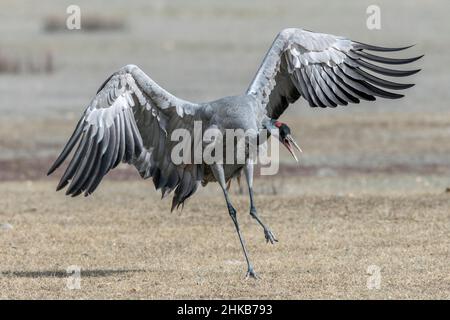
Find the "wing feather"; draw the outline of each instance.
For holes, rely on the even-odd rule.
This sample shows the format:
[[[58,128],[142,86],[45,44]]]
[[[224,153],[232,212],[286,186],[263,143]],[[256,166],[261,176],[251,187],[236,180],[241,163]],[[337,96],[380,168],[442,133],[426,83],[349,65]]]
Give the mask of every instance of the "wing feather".
[[[336,85],[333,81],[323,69],[323,67],[319,66],[318,67],[318,72],[321,78],[324,80],[328,87],[328,90],[332,92],[329,94],[334,94],[336,99],[339,103],[335,102],[339,105],[347,105],[350,100],[348,98],[338,85]]]
[[[364,50],[384,52],[400,51],[411,47],[388,48],[375,46],[332,35],[291,28],[281,31],[274,41],[246,93],[257,98],[265,111],[265,115],[271,118],[277,119],[289,105],[297,100],[302,95],[311,107],[334,107],[351,103],[359,103],[360,99],[371,101],[375,100],[375,96],[392,99],[400,98],[404,95],[391,92],[385,89],[400,90],[410,88],[414,84],[402,84],[378,77],[374,74],[395,77],[405,77],[417,73],[421,69],[407,70],[397,70],[373,64],[372,62],[390,65],[398,65],[412,63],[423,56],[402,59],[379,56]],[[298,95],[289,95],[290,88],[296,88]]]
[[[57,191],[68,185],[66,195],[76,196],[83,193],[87,196],[95,191],[104,176],[112,169],[122,162],[134,165],[144,179],[152,176],[156,188],[166,193],[176,189],[175,206],[179,206],[196,190],[198,182],[203,178],[198,172],[204,172],[196,167],[202,165],[176,166],[171,161],[170,154],[172,145],[169,140],[171,132],[179,127],[189,130],[193,129],[194,120],[202,116],[201,106],[177,98],[160,87],[136,66],[128,65],[109,77],[102,85],[81,118],[63,150],[49,170],[48,174],[53,173],[69,156],[78,143],[76,150],[57,187]]]

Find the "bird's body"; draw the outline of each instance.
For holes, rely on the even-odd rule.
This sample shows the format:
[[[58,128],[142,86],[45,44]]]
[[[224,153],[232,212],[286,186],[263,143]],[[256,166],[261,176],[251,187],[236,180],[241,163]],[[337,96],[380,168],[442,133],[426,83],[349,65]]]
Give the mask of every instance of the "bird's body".
[[[227,182],[244,172],[249,187],[250,213],[263,228],[266,240],[272,243],[277,241],[268,227],[262,222],[257,214],[253,199],[253,167],[255,154],[251,152],[251,145],[258,147],[263,129],[280,140],[295,157],[293,146],[299,148],[290,134],[290,129],[278,120],[288,106],[301,97],[305,98],[311,107],[334,107],[367,100],[375,100],[375,96],[393,99],[403,96],[384,89],[399,90],[409,88],[413,85],[393,82],[377,77],[373,73],[395,77],[408,76],[420,70],[403,71],[382,67],[369,61],[387,64],[403,64],[412,62],[421,57],[406,59],[395,59],[374,55],[364,51],[399,51],[407,48],[387,48],[371,46],[340,37],[291,28],[281,31],[273,43],[245,94],[228,97],[205,103],[193,103],[178,98],[167,92],[135,65],[127,65],[109,77],[101,87],[85,111],[74,132],[58,158],[50,169],[49,174],[58,168],[76,146],[76,150],[57,188],[61,189],[69,184],[66,194],[76,196],[82,193],[89,195],[96,189],[104,176],[121,162],[133,164],[144,179],[152,177],[156,189],[161,189],[163,196],[174,191],[172,210],[181,205],[194,194],[200,184],[205,185],[209,182],[218,182],[222,188],[229,213],[238,233],[248,266],[248,275],[256,277],[240,231],[235,210],[230,201],[226,186]],[[218,145],[218,138],[206,137],[211,130],[219,133],[225,142],[231,131],[241,130],[246,133],[245,138],[236,138],[232,144]],[[179,138],[190,136],[186,146],[191,152],[183,152],[182,162],[174,160],[174,152],[180,144],[174,136]],[[204,152],[213,147],[218,147],[211,155],[217,156],[217,150],[223,150],[223,156],[216,157],[211,161],[205,161]],[[248,139],[253,142],[243,148],[239,144],[240,139]],[[243,152],[243,158],[238,159],[239,150]],[[225,157],[232,150],[233,158]],[[194,138],[200,133],[200,140]],[[201,157],[197,158],[199,149]]]
[[[227,130],[241,130],[248,133],[249,135],[258,133],[262,128],[260,119],[265,115],[259,111],[262,109],[255,97],[248,95],[242,95],[240,96],[233,96],[225,97],[215,101],[208,103],[206,108],[210,108],[211,117],[206,123],[206,128],[216,127],[223,136],[223,140],[226,140],[227,134]],[[227,162],[225,158],[227,151],[224,144],[223,157],[223,166],[226,181],[239,176],[244,167],[244,163],[238,163],[237,161]],[[216,182],[217,180],[207,164],[204,165],[205,174],[203,180],[203,185],[209,182]],[[234,143],[233,155],[236,155],[239,151]],[[245,158],[249,158],[249,153],[246,149]],[[255,140],[258,137],[254,136]]]

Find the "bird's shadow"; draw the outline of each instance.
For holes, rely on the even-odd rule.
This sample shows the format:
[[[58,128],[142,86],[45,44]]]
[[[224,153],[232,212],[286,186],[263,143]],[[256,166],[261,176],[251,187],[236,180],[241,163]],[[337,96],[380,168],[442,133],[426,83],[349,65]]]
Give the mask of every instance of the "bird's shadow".
[[[8,277],[27,278],[40,278],[45,277],[62,278],[66,278],[74,274],[73,270],[50,270],[28,271],[0,271],[0,276]],[[105,277],[123,274],[130,273],[146,272],[142,269],[83,269],[81,268],[80,272],[80,276],[85,277]]]

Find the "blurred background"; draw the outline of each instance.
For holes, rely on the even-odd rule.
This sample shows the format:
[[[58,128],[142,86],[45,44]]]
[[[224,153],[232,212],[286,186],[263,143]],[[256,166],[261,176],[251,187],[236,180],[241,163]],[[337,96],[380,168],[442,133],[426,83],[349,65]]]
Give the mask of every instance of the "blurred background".
[[[197,102],[244,93],[277,33],[288,26],[345,36],[358,41],[388,47],[415,44],[413,48],[389,55],[395,57],[426,56],[406,68],[422,68],[421,72],[404,81],[417,84],[400,100],[381,100],[332,109],[311,109],[302,98],[281,117],[292,129],[304,152],[298,165],[282,150],[280,175],[258,179],[256,189],[265,217],[281,237],[278,257],[270,248],[260,251],[258,264],[274,277],[280,273],[278,296],[346,297],[337,281],[344,281],[352,297],[365,297],[365,286],[354,288],[356,280],[349,275],[363,271],[360,282],[365,284],[364,271],[367,265],[375,261],[392,272],[390,291],[374,297],[439,297],[448,290],[448,231],[450,183],[450,81],[449,2],[444,0],[351,0],[341,1],[259,0],[131,1],[45,0],[1,0],[0,7],[0,222],[17,233],[0,234],[1,271],[10,271],[14,279],[1,294],[8,297],[21,297],[25,287],[37,297],[65,295],[54,278],[43,287],[26,279],[41,275],[22,271],[62,268],[75,261],[104,271],[118,264],[124,268],[150,268],[171,270],[173,259],[186,270],[198,270],[184,279],[178,279],[179,271],[172,272],[173,287],[158,279],[131,294],[148,297],[162,292],[171,297],[252,297],[259,294],[247,285],[229,292],[213,281],[193,295],[188,290],[198,279],[211,273],[220,260],[223,265],[218,270],[240,274],[243,265],[204,252],[224,252],[240,260],[238,244],[225,211],[222,216],[228,227],[226,234],[215,224],[201,227],[218,221],[215,214],[224,208],[221,193],[210,194],[200,191],[181,218],[159,217],[160,212],[169,211],[169,200],[159,203],[151,181],[141,181],[133,168],[121,167],[107,176],[93,198],[72,200],[54,192],[59,171],[50,178],[44,175],[67,140],[80,116],[98,88],[110,74],[127,64],[136,64],[160,85],[178,97]],[[67,7],[77,4],[81,11],[81,30],[67,30]],[[371,30],[367,27],[369,5],[380,7],[381,29]],[[93,281],[86,296],[100,297],[111,296],[120,291],[101,291]],[[193,243],[189,256],[202,256],[202,262],[186,260],[176,248]],[[247,212],[247,198],[233,188],[240,210]],[[188,238],[189,230],[208,235],[208,243]],[[249,243],[262,242],[262,234],[253,225]],[[176,243],[155,243],[148,235],[153,232]],[[78,245],[87,239],[96,256]],[[230,237],[231,244],[220,248],[221,237]],[[212,199],[208,212],[202,212],[205,198]],[[414,236],[412,250],[401,241]],[[305,258],[286,263],[284,252],[291,258],[301,256]],[[283,278],[287,270],[289,274],[304,275],[297,279]],[[132,290],[138,276],[132,274],[128,289]],[[360,251],[351,251],[354,241],[360,241]],[[139,243],[148,251],[138,251],[134,243]],[[98,275],[117,279],[117,273]],[[152,279],[153,274],[144,273],[143,278]],[[276,202],[281,195],[290,199]],[[429,278],[414,282],[424,274]],[[426,251],[434,256],[421,256]],[[165,250],[163,255],[153,250]],[[175,289],[175,284],[187,289]]]
[[[406,92],[406,98],[394,101],[380,100],[375,103],[363,103],[333,110],[312,109],[302,100],[291,106],[282,119],[292,127],[304,150],[299,171],[309,167],[308,174],[319,174],[318,167],[330,167],[329,174],[341,169],[409,171],[449,171],[450,165],[450,120],[448,107],[450,74],[447,67],[450,63],[449,45],[445,35],[449,25],[447,14],[445,1],[377,1],[381,14],[380,29],[369,30],[366,24],[369,15],[366,11],[373,1],[339,1],[331,3],[323,1],[170,1],[76,1],[81,13],[81,30],[67,30],[66,19],[71,15],[66,12],[72,1],[45,1],[37,5],[29,1],[5,1],[0,3],[0,110],[1,114],[0,145],[0,179],[21,177],[41,178],[45,167],[62,146],[80,115],[100,85],[114,71],[126,64],[137,64],[169,92],[191,101],[206,101],[244,92],[276,34],[285,27],[300,27],[314,31],[346,36],[354,40],[386,46],[417,45],[410,50],[396,54],[403,57],[425,54],[425,58],[409,68],[423,68],[422,72],[407,80],[417,85]],[[286,157],[283,162],[293,165]],[[16,166],[21,160],[25,166]]]

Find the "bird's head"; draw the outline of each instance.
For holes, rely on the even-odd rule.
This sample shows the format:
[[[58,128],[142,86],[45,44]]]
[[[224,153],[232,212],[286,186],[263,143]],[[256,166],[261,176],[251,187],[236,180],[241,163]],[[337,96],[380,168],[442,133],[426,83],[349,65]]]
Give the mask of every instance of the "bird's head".
[[[290,128],[285,123],[275,120],[272,119],[270,122],[270,126],[267,128],[270,132],[271,136],[272,135],[280,141],[288,150],[298,163],[298,159],[293,149],[295,147],[299,152],[303,152],[299,146],[292,136]]]

